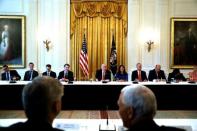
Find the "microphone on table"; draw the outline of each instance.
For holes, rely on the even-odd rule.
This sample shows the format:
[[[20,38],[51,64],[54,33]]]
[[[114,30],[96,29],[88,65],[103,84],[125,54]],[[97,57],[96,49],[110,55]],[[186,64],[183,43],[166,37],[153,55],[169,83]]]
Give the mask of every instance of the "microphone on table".
[[[106,124],[104,123],[103,125],[103,123],[99,125],[99,131],[116,131],[116,128],[114,124],[110,124],[109,122],[108,113],[108,106],[106,106]]]
[[[16,78],[11,78],[9,82],[10,83],[16,83]]]

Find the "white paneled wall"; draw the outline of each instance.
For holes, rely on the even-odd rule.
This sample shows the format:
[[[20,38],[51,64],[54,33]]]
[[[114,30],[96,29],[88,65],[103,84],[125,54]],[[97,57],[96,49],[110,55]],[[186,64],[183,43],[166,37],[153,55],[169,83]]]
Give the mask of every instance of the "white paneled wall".
[[[197,0],[128,0],[129,11],[128,14],[128,41],[128,53],[129,57],[128,66],[129,73],[136,68],[136,63],[140,61],[143,65],[143,69],[148,73],[149,70],[154,68],[155,64],[161,64],[163,69],[166,71],[166,76],[171,70],[169,65],[170,63],[170,17],[197,17]],[[156,32],[157,38],[155,39],[155,43],[153,47],[149,53],[147,50],[147,46],[144,41],[142,41],[138,35],[140,31],[147,28],[150,28]],[[187,78],[187,73],[192,70],[181,70]]]
[[[70,62],[70,58],[70,0],[0,0],[0,15],[26,15],[26,69],[18,69],[19,73],[23,76],[24,72],[28,67],[28,63],[31,61],[35,63],[36,68],[41,74],[45,69],[45,65],[49,63],[51,64],[54,71],[58,72],[63,69],[63,65]],[[161,64],[163,69],[167,72],[172,71],[169,69],[170,53],[170,17],[197,17],[197,0],[128,0],[128,37],[127,35],[128,43],[128,72],[130,72],[136,68],[136,63],[140,61],[143,65],[143,69],[148,72],[150,69],[154,68],[154,64]],[[156,33],[157,37],[152,49],[149,53],[147,50],[147,46],[140,36],[140,32],[146,28],[150,28]],[[49,52],[48,53],[42,41],[47,39],[51,41]],[[189,70],[183,70],[186,75]]]

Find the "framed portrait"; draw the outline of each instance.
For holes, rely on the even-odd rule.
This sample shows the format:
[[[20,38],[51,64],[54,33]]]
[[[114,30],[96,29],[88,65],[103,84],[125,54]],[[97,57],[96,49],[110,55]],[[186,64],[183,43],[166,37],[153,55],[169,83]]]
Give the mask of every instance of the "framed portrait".
[[[7,64],[9,67],[14,68],[24,68],[25,66],[25,16],[18,16],[20,15],[15,16],[5,15],[1,15],[0,18],[0,69],[3,65]]]
[[[184,68],[186,69],[193,68],[194,65],[197,65],[197,18],[171,18],[171,34],[170,53],[170,60],[171,58],[170,64],[171,68]]]

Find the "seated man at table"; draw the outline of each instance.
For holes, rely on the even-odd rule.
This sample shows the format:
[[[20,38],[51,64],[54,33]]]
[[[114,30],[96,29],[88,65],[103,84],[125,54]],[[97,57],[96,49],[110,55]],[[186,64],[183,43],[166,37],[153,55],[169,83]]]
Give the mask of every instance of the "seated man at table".
[[[142,66],[141,63],[137,63],[136,68],[137,66],[137,70],[133,71],[132,74],[132,81],[138,81],[142,82],[143,81],[147,81],[147,79],[146,72],[142,70]]]
[[[131,85],[124,88],[123,88],[119,97],[118,103],[119,109],[119,113],[121,118],[123,122],[123,126],[127,128],[128,128],[129,131],[185,131],[182,129],[180,129],[173,127],[160,126],[155,123],[154,120],[153,120],[156,113],[157,108],[157,104],[155,96],[152,91],[148,88],[142,85]]]
[[[163,70],[161,70],[161,65],[157,64],[155,67],[155,69],[149,71],[148,81],[149,79],[149,81],[153,81],[154,79],[159,80],[166,80],[165,74]]]
[[[27,121],[25,122],[20,122],[12,125],[6,128],[10,131],[59,131],[59,129],[53,128],[52,125],[53,121],[58,114],[61,110],[61,99],[63,95],[63,90],[64,88],[61,83],[57,80],[53,78],[46,76],[42,76],[44,77],[36,77],[33,81],[29,83],[23,88],[22,95],[22,99],[23,105],[27,119]]]
[[[111,81],[111,72],[107,69],[107,65],[106,64],[102,64],[101,67],[101,69],[98,69],[96,72],[96,76],[95,74],[96,80],[97,81],[102,81],[100,80],[105,81]]]
[[[171,73],[169,73],[168,77],[168,81],[172,81],[175,80],[177,82],[182,81],[186,81],[186,79],[180,71],[179,69],[173,69],[173,72]]]
[[[16,70],[10,70],[8,66],[9,65],[3,65],[3,73],[1,75],[1,79],[4,80],[9,80],[7,81],[14,80],[20,80],[21,78],[21,77]]]
[[[31,81],[36,77],[39,75],[37,71],[34,70],[34,63],[30,62],[29,65],[30,70],[26,71],[24,77],[24,81]]]
[[[48,64],[46,66],[46,71],[41,74],[44,76],[49,76],[55,78],[56,78],[56,73],[51,70],[51,66],[52,65]]]
[[[73,73],[74,72],[70,71],[70,65],[69,64],[65,64],[64,66],[64,70],[60,72],[58,76],[58,80],[69,82],[67,81],[74,81],[74,78]]]

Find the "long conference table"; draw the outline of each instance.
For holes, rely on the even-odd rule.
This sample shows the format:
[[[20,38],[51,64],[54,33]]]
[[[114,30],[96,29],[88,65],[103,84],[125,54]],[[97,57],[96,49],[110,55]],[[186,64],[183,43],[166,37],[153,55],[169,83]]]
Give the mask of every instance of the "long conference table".
[[[104,110],[107,108],[111,110],[115,110],[118,109],[117,102],[121,89],[126,86],[134,83],[130,82],[110,82],[106,83],[91,81],[74,81],[72,85],[65,82],[61,82],[64,86],[64,95],[62,98],[62,109],[65,110]],[[185,82],[176,83],[156,82],[143,82],[139,83],[146,86],[153,91],[157,99],[158,110],[197,110],[197,84],[192,82],[192,84]],[[17,81],[17,83],[10,83],[7,81],[0,81],[0,110],[19,110],[23,109],[21,99],[21,95],[23,87],[30,81]]]

